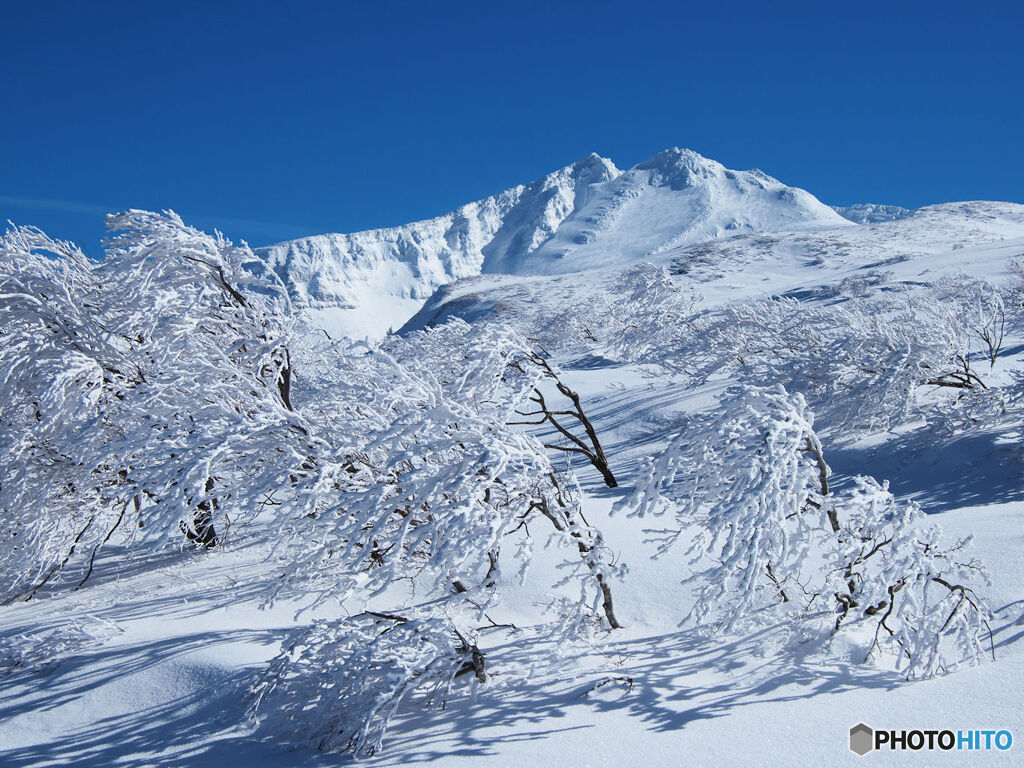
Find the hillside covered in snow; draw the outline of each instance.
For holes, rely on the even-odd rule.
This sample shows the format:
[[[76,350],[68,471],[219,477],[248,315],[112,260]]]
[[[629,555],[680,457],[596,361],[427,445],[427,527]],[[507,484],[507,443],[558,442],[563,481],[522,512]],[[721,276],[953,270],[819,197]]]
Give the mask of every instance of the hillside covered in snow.
[[[611,161],[594,154],[534,182],[467,205],[438,218],[394,228],[347,234],[330,234],[281,243],[258,252],[279,274],[296,304],[310,308],[321,324],[334,335],[379,338],[390,328],[398,329],[437,288],[458,279],[484,274],[548,275],[632,263],[666,250],[729,235],[847,225],[848,221],[805,191],[787,186],[759,171],[735,172],[690,150],[669,149],[628,170],[620,172]]]
[[[129,211],[108,217],[110,237],[102,260],[32,228],[11,228],[0,244],[0,766],[168,766],[513,765],[605,766],[1008,765],[1020,763],[1024,667],[1024,205],[984,201],[946,203],[909,211],[879,205],[834,209],[757,171],[735,172],[687,150],[669,150],[625,172],[597,156],[435,219],[386,230],[305,238],[258,251],[194,229],[174,214]],[[850,751],[850,726],[888,729],[1010,732],[1009,748]]]

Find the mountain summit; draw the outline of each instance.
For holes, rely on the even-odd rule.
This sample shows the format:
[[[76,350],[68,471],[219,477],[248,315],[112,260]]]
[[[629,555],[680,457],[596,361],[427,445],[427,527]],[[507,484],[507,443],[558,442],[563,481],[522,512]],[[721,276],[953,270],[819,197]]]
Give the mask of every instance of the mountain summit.
[[[261,256],[280,274],[297,304],[307,306],[332,333],[356,337],[377,336],[405,322],[440,285],[484,273],[527,274],[560,274],[635,262],[665,249],[739,233],[850,225],[848,221],[807,192],[786,185],[757,170],[736,172],[691,150],[671,148],[624,172],[608,160],[593,153],[532,183],[518,186],[432,219],[392,228],[345,234],[329,234],[285,242],[262,249]]]
[[[590,187],[584,203],[567,216],[553,236],[527,254],[525,259],[500,271],[518,274],[556,274],[631,263],[664,250],[729,235],[753,232],[765,232],[847,224],[841,216],[806,191],[788,186],[757,170],[736,172],[691,150],[671,148],[626,171]]]

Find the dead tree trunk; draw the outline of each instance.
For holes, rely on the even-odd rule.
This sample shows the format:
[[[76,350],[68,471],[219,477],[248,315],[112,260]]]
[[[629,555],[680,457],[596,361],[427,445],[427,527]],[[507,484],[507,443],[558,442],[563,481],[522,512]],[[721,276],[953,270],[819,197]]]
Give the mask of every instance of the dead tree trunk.
[[[544,444],[546,448],[570,453],[581,454],[600,472],[606,485],[611,488],[617,487],[617,481],[610,469],[604,452],[592,423],[583,411],[579,394],[563,383],[544,355],[535,351],[525,360],[541,369],[546,377],[553,381],[558,392],[571,402],[572,407],[565,410],[554,410],[549,407],[540,389],[535,389],[529,400],[537,406],[536,410],[516,411],[519,415],[528,418],[537,417],[536,421],[510,422],[514,424],[542,425],[547,422],[569,441],[569,445]],[[584,428],[585,440],[575,436],[558,418],[573,418]]]
[[[277,382],[279,392],[282,402],[288,411],[294,411],[291,399],[292,371],[289,352],[284,348],[284,359]]]
[[[976,385],[987,390],[987,386],[983,381],[974,371],[971,366],[970,356],[957,354],[954,360],[955,368],[926,380],[926,384],[935,386],[962,389],[972,389]],[[991,362],[994,366],[994,356]]]
[[[818,469],[819,476],[820,492],[830,526],[834,535],[843,536],[836,507],[830,496],[829,474],[830,470],[824,458],[822,446],[816,435],[812,432],[806,437],[804,451],[810,454],[814,459]],[[844,572],[848,593],[836,593],[835,598],[837,602],[839,612],[834,625],[834,630],[837,631],[851,609],[860,607],[853,596],[858,588],[853,572],[853,563],[848,563]],[[810,501],[812,505],[818,507],[817,503]]]

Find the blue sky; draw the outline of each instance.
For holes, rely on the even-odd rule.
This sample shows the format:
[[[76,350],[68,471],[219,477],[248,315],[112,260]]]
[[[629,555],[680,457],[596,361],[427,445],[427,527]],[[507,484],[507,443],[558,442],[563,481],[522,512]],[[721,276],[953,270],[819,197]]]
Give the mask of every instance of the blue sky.
[[[967,198],[1024,201],[1024,5],[1019,2],[700,3],[408,2],[36,2],[0,0],[4,21],[0,60],[0,218],[38,225],[97,250],[104,210],[172,207],[197,226],[219,229],[257,245],[308,234],[389,226],[427,217],[537,177],[595,151],[626,168],[669,146],[690,147],[735,169],[757,167],[834,205],[870,201],[913,206]]]

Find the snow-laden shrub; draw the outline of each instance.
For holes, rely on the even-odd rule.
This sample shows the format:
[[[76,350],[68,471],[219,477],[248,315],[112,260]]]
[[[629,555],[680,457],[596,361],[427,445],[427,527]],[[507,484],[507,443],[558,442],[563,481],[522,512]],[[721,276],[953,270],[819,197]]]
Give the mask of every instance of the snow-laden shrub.
[[[932,294],[927,302],[920,303],[921,311],[937,316],[936,322],[959,326],[966,332],[969,342],[965,354],[983,358],[993,367],[1001,353],[1006,334],[1014,320],[1012,307],[1008,309],[1007,304],[1011,302],[1012,288],[1002,288],[988,281],[960,274],[945,277],[937,281],[931,288]]]
[[[783,297],[747,301],[695,314],[683,321],[645,329],[620,357],[656,362],[671,373],[685,377],[693,386],[723,376],[754,385],[781,383],[788,391],[801,393],[831,432],[845,434],[891,429],[923,416],[938,422],[962,420],[963,413],[986,414],[998,396],[988,391],[985,378],[1002,350],[1008,319],[1002,289],[984,281],[960,277],[940,280],[933,286],[887,293],[882,296],[824,304]]]
[[[674,278],[664,266],[641,262],[620,271],[603,274],[604,289],[577,293],[575,288],[564,289],[565,298],[556,302],[543,294],[545,287],[533,287],[540,295],[536,301],[525,290],[518,298],[517,311],[501,313],[519,332],[553,354],[568,356],[598,353],[607,358],[622,362],[658,363],[661,352],[680,344],[680,337],[688,337],[693,333],[688,324],[693,317],[699,295],[690,280]]]
[[[410,618],[380,614],[366,614],[334,622],[321,621],[295,634],[253,687],[254,702],[249,715],[269,734],[286,742],[313,746],[320,751],[346,751],[358,757],[369,757],[381,749],[387,728],[403,702],[415,699],[420,706],[442,707],[461,676],[478,683],[487,680],[483,657],[472,639],[468,639],[450,622],[441,618]]]
[[[648,363],[660,362],[665,351],[691,344],[695,333],[695,308],[700,294],[686,281],[673,277],[665,267],[648,263],[640,263],[624,271],[617,276],[610,292],[610,301],[604,316],[595,325],[606,354],[619,361]]]
[[[505,423],[542,374],[508,366],[531,350],[530,344],[505,327],[474,329],[459,322],[418,333],[406,342],[393,341],[380,350],[340,357],[328,387],[303,392],[304,407],[329,417],[331,432],[324,439],[340,434],[331,453],[312,458],[298,481],[316,492],[306,505],[276,516],[278,557],[283,569],[282,588],[307,594],[315,590],[325,599],[341,599],[354,592],[379,593],[399,579],[415,578],[423,588],[444,592],[457,583],[465,590],[483,589],[497,582],[503,545],[537,518],[577,553],[590,604],[601,605],[614,627],[608,583],[617,570],[599,532],[584,522],[574,478],[557,471],[539,440]],[[512,559],[521,571],[530,563],[530,547],[511,547]],[[444,364],[456,348],[473,360],[460,368]]]
[[[123,630],[113,621],[90,615],[80,618],[71,619],[57,626],[40,631],[0,637],[0,678],[36,670],[60,663],[86,649],[103,643]]]
[[[642,466],[633,492],[616,505],[635,516],[655,516],[672,513],[680,527],[658,533],[660,557],[687,535],[686,549],[699,591],[693,615],[704,622],[720,611],[725,627],[731,629],[736,621],[767,601],[785,600],[800,582],[800,570],[809,549],[810,529],[821,526],[820,482],[818,468],[808,451],[811,417],[801,396],[790,398],[781,388],[749,390],[727,399],[713,416],[693,418],[670,442],[661,454],[646,461]]]
[[[291,651],[283,652],[256,686],[261,700],[257,715],[273,731],[288,730],[287,719],[306,709],[314,713],[306,731],[319,748],[365,754],[378,748],[396,707],[413,691],[427,687],[448,694],[450,681],[467,663],[484,660],[470,629],[454,631],[450,617],[469,612],[479,620],[484,610],[500,610],[504,566],[523,574],[535,550],[530,531],[547,530],[564,553],[562,578],[554,586],[553,603],[559,627],[591,631],[595,619],[605,627],[616,627],[611,584],[621,570],[598,530],[584,520],[576,479],[555,469],[544,446],[529,434],[506,423],[545,374],[538,368],[516,364],[534,351],[532,345],[506,326],[469,326],[459,321],[389,341],[376,350],[334,349],[331,370],[316,366],[317,345],[295,351],[296,366],[314,374],[297,376],[296,405],[327,446],[308,460],[281,495],[305,493],[306,504],[281,507],[270,521],[279,571],[277,594],[303,598],[313,608],[328,601],[376,608],[357,620],[321,623]],[[396,593],[416,596],[410,597],[396,606]]]
[[[883,430],[909,420],[916,406],[915,393],[924,386],[974,386],[974,373],[970,366],[968,333],[963,327],[936,316],[928,316],[910,305],[894,301],[860,302],[810,307],[791,299],[777,299],[739,306],[727,312],[720,323],[720,348],[730,349],[739,366],[738,373],[751,382],[779,382],[789,390],[801,392],[831,427],[848,430]]]
[[[559,373],[529,342],[510,328],[453,323],[367,349],[293,332],[304,321],[292,312],[283,288],[248,248],[190,229],[176,215],[134,211],[111,218],[105,258],[93,263],[72,246],[30,229],[13,229],[2,241],[0,312],[0,449],[6,472],[0,490],[0,561],[5,599],[30,598],[43,586],[71,573],[80,584],[90,576],[99,549],[110,539],[156,547],[185,537],[208,547],[219,545],[229,523],[260,518],[279,568],[266,578],[265,599],[284,593],[308,599],[311,608],[324,601],[366,603],[402,584],[455,612],[497,605],[504,562],[523,573],[532,558],[531,524],[542,525],[567,554],[557,588],[559,621],[588,627],[598,615],[606,626],[617,627],[610,586],[620,569],[598,530],[584,520],[576,479],[554,467],[544,444],[511,423],[543,380]],[[316,690],[334,662],[354,684],[362,663],[367,691],[392,678],[394,659],[414,659],[429,646],[434,654],[409,673],[419,685],[435,667],[457,658],[436,615],[373,632],[365,622],[320,625],[308,638],[306,655],[284,656],[276,664],[293,697]],[[361,729],[349,749],[377,745],[391,715],[378,708],[364,709],[359,688],[340,688],[334,706]],[[358,645],[370,654],[345,656]],[[397,705],[405,687],[389,693]],[[331,735],[324,748],[342,744]]]
[[[737,388],[724,400],[719,411],[693,417],[662,454],[644,463],[635,491],[616,505],[634,515],[672,515],[675,526],[655,533],[662,557],[681,541],[686,542],[696,591],[693,619],[729,630],[763,610],[772,609],[799,621],[824,614],[835,632],[857,626],[872,629],[866,656],[885,648],[897,655],[897,666],[909,677],[926,677],[981,658],[990,633],[988,608],[975,590],[987,581],[982,566],[967,553],[969,541],[945,544],[937,526],[927,524],[916,504],[899,504],[886,488],[869,478],[858,478],[852,490],[836,493],[830,486],[830,473],[804,397],[776,388]]]
[[[29,228],[13,228],[0,242],[0,458],[6,473],[0,488],[2,599],[31,596],[44,584],[72,571],[78,580],[88,576],[99,547],[113,537],[160,546],[186,536],[209,547],[216,544],[228,509],[247,513],[305,457],[305,430],[290,404],[287,297],[273,276],[263,277],[248,269],[256,260],[250,249],[187,227],[176,215],[134,211],[107,218],[111,234],[103,260],[90,261],[76,248]]]
[[[989,582],[982,563],[970,554],[970,538],[948,543],[938,525],[929,523],[915,502],[899,503],[885,485],[871,478],[857,477],[853,489],[834,501],[842,524],[828,552],[833,565],[831,591],[838,603],[835,627],[839,629],[848,615],[873,629],[868,655],[884,649],[896,656],[896,665],[909,677],[930,677],[950,670],[963,663],[976,663],[992,650],[991,613],[984,599],[975,590]]]

